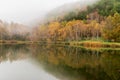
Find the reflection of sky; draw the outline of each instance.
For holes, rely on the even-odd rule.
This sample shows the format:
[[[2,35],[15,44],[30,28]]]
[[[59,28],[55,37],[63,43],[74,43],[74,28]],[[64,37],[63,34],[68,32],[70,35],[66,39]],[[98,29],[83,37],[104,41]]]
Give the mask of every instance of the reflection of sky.
[[[8,61],[6,62],[1,63],[0,66],[0,80],[58,80],[53,76],[51,75],[46,72],[41,68],[39,67],[35,64],[34,65],[32,61],[32,63],[28,60],[23,60],[19,61],[16,61],[12,62],[12,63]]]
[[[78,0],[0,0],[0,19],[4,20],[5,21],[13,21],[21,23],[27,23],[32,20],[38,17],[40,17],[40,15],[42,15],[46,13],[52,9],[59,6],[64,4],[67,3],[75,1],[80,1]],[[82,1],[84,0],[79,0]]]

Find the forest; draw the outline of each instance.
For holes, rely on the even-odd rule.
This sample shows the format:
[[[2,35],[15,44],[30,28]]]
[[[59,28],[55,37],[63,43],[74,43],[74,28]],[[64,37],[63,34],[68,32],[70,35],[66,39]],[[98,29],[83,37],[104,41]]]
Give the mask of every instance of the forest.
[[[93,40],[109,42],[120,42],[120,0],[101,0],[92,5],[86,6],[86,8],[84,10],[80,11],[76,11],[70,12],[64,16],[60,15],[59,14],[59,18],[52,19],[52,20],[46,23],[40,25],[31,29],[32,30],[28,30],[25,25],[23,25],[15,23],[8,23],[1,21],[0,22],[0,35],[1,42],[9,41],[13,41],[13,42],[18,40],[19,41],[38,41],[53,42],[62,41],[60,42],[74,41]]]
[[[96,3],[90,6],[87,6],[87,10],[81,11],[71,12],[68,14],[64,16],[59,17],[57,21],[55,18],[55,20],[42,25],[33,30],[34,35],[33,36],[35,40],[54,41],[73,41],[90,40],[99,40],[115,42],[120,42],[120,7],[120,0],[101,0]],[[35,37],[38,36],[40,37]]]

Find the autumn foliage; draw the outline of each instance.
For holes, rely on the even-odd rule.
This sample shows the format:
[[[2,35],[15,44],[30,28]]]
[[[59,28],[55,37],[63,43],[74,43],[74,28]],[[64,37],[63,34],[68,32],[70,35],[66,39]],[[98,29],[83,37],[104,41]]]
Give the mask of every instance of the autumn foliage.
[[[119,5],[120,1],[118,0],[102,0],[98,2],[100,3],[99,4],[97,3],[92,6],[88,6],[87,10],[85,11],[80,11],[77,15],[73,13],[69,13],[72,15],[66,16],[68,15],[64,16],[61,20],[53,20],[50,22],[40,25],[39,26],[32,29],[31,32],[27,31],[23,25],[12,23],[11,24],[5,23],[1,21],[0,24],[0,30],[1,40],[22,40],[39,41],[51,42],[66,41],[73,41],[90,40],[99,40],[116,42],[120,42],[120,12]]]

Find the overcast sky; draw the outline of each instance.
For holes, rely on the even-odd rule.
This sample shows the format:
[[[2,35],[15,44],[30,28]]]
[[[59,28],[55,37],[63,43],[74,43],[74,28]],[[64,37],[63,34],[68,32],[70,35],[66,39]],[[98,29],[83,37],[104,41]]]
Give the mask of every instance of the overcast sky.
[[[25,24],[29,24],[31,21],[36,19],[42,15],[55,8],[64,4],[77,1],[82,1],[80,2],[87,1],[91,1],[89,0],[0,0],[0,19],[4,21],[11,22],[11,21],[20,23]]]

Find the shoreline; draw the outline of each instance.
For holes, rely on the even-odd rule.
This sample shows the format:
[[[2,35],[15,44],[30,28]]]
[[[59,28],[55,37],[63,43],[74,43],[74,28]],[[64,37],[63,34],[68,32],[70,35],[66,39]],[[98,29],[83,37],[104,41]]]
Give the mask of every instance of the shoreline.
[[[69,42],[61,41],[54,42],[40,41],[24,41],[10,40],[12,41],[2,40],[4,41],[0,41],[0,45],[8,44],[12,44],[10,45],[15,44],[49,44],[60,45],[73,46],[80,47],[78,46],[89,48],[120,48],[120,43],[116,42],[111,42],[97,41],[67,41]]]
[[[67,45],[72,46],[79,47],[82,46],[80,47],[91,48],[120,48],[120,43],[116,42],[111,42],[97,41],[72,41],[68,42],[57,42],[53,44]]]

